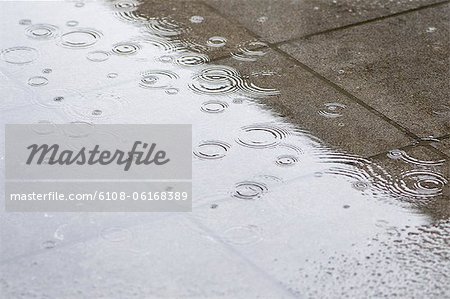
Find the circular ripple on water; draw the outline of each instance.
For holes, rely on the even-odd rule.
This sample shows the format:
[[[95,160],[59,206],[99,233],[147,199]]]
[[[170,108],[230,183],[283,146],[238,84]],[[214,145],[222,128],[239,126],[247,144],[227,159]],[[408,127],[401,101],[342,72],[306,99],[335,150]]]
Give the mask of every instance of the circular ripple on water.
[[[252,181],[244,181],[236,184],[235,187],[234,191],[232,192],[232,196],[239,199],[248,200],[253,200],[261,198],[264,194],[268,192],[268,189],[266,185],[258,182]]]
[[[146,23],[147,30],[151,33],[158,36],[167,37],[173,37],[179,35],[185,31],[189,30],[188,29],[177,22],[171,19],[167,18],[155,18],[148,20]]]
[[[182,66],[196,66],[208,63],[209,61],[209,57],[204,54],[192,53],[190,54],[182,55],[175,60],[175,63]]]
[[[280,155],[282,156],[278,156],[276,160],[276,164],[280,166],[292,166],[296,164],[300,161],[298,157],[293,155]]]
[[[123,21],[137,23],[144,23],[148,21],[149,19],[148,17],[142,14],[137,13],[137,12],[133,10],[131,11],[118,11],[114,12],[114,16]]]
[[[102,33],[96,29],[88,28],[80,28],[75,30],[65,33],[61,35],[61,40],[60,44],[65,47],[72,48],[86,48],[94,45],[102,37]]]
[[[198,75],[194,76],[195,83],[189,84],[190,89],[197,93],[206,94],[225,94],[236,91],[239,86],[239,80],[240,74],[234,69],[229,67],[223,66],[209,66],[201,71]]]
[[[229,107],[227,103],[223,101],[215,100],[205,101],[201,106],[201,111],[208,113],[219,113],[223,112]]]
[[[28,85],[35,87],[43,86],[48,84],[48,79],[46,77],[42,76],[34,76],[29,78],[27,84],[28,82]]]
[[[91,101],[86,101],[81,105],[72,105],[66,106],[66,113],[74,117],[78,120],[88,121],[92,121],[98,119],[110,119],[116,115],[122,113],[125,108],[129,104],[127,100],[125,100],[119,96],[112,93],[100,93]]]
[[[110,53],[105,51],[103,51],[97,50],[99,51],[94,51],[87,53],[86,58],[91,61],[96,62],[100,62],[105,61],[110,58]]]
[[[357,190],[362,191],[364,191],[369,188],[370,184],[368,182],[362,181],[356,181],[352,183],[352,187]]]
[[[241,128],[241,132],[239,136],[236,140],[237,143],[243,146],[247,147],[260,149],[261,148],[268,148],[273,147],[278,145],[286,138],[291,135],[291,131],[269,124],[259,124],[255,125],[247,126]]]
[[[236,70],[232,68],[224,66],[208,66],[195,76],[194,77],[194,82],[188,85],[190,89],[197,93],[204,94],[225,94],[234,92],[238,92],[250,97],[261,97],[277,95],[280,93],[277,89],[262,88],[255,85],[244,80]]]
[[[171,88],[172,82],[180,77],[177,74],[171,71],[167,70],[150,70],[143,73],[142,74],[139,84],[140,87],[151,89],[167,89]]]
[[[441,159],[442,160],[423,160],[415,158],[409,155],[404,151],[398,149],[394,149],[390,151],[389,151],[387,155],[390,159],[399,160],[401,160],[407,163],[424,166],[439,166],[445,163],[445,160]]]
[[[220,159],[226,156],[231,147],[231,145],[227,143],[221,141],[215,140],[209,140],[207,141],[203,141],[195,148],[194,152],[193,152],[195,156],[201,159],[211,160]]]
[[[396,159],[394,160],[401,159],[405,153],[404,151],[397,149],[392,149],[394,150],[390,150],[387,155],[390,159]]]
[[[35,49],[30,47],[20,46],[18,47],[14,47],[5,49],[1,51],[1,59],[8,63],[21,65],[22,64],[27,64],[32,62],[38,58],[39,56],[39,52]]]
[[[35,24],[28,27],[27,27],[25,31],[27,36],[34,39],[44,40],[53,39],[59,36],[59,28],[53,25],[49,24]]]
[[[64,107],[68,105],[71,105],[80,103],[84,103],[86,100],[82,94],[76,90],[68,89],[55,89],[51,90],[45,90],[40,92],[38,97],[32,99],[38,105],[45,108],[55,109]]]
[[[260,242],[263,238],[261,234],[261,230],[258,226],[254,225],[248,225],[244,226],[240,226],[232,227],[224,231],[223,235],[225,241],[231,244],[238,245],[247,245],[254,244]]]
[[[261,41],[250,41],[237,46],[237,51],[231,53],[232,57],[236,59],[236,60],[245,61],[255,61],[259,58],[263,56],[267,53],[267,49],[251,49],[254,48],[261,48],[269,46],[265,43]]]
[[[137,1],[129,0],[120,0],[118,1],[114,1],[112,4],[115,10],[123,12],[129,12],[133,11],[137,9],[139,4]]]
[[[441,195],[444,187],[448,182],[446,178],[440,174],[432,171],[426,170],[413,170],[404,173],[391,184],[390,188],[393,192],[401,197],[405,197],[427,199],[440,195]]]
[[[132,232],[129,230],[125,228],[121,227],[111,227],[103,229],[102,229],[100,233],[101,238],[107,241],[112,242],[123,242],[132,239]]]
[[[225,37],[215,36],[209,38],[206,44],[210,47],[222,47],[226,45],[227,41],[227,40]]]
[[[325,105],[324,103],[325,109],[318,110],[318,114],[324,117],[329,118],[335,118],[340,117],[342,116],[341,112],[346,108],[346,105],[339,103],[326,103]]]
[[[132,55],[137,53],[141,48],[142,47],[138,44],[133,42],[120,42],[122,43],[118,43],[113,46],[112,51],[114,54],[121,55]]]
[[[56,132],[56,126],[52,121],[46,120],[41,120],[37,122],[37,125],[33,126],[32,129],[36,134],[41,135],[48,135],[52,134]]]

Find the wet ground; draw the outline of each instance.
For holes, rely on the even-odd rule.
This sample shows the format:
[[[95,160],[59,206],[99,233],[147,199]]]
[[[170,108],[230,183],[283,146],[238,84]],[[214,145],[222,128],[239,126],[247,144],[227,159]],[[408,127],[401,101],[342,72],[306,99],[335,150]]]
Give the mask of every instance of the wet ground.
[[[69,2],[2,2],[0,55],[1,123],[185,123],[193,125],[193,213],[1,213],[0,291],[5,298],[365,298],[369,297],[450,298],[450,229],[449,174],[450,138],[448,1],[357,1],[353,0],[317,1],[222,0],[202,1],[117,1]],[[2,148],[0,177],[4,180],[4,153]]]

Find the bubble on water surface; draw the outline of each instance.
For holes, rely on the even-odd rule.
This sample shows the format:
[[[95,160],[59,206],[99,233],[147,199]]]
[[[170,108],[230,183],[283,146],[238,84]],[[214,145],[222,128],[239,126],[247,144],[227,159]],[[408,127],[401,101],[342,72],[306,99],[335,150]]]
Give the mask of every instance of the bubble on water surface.
[[[118,43],[113,46],[112,51],[114,54],[121,55],[132,55],[137,53],[141,48],[141,47],[139,44],[131,42],[121,42],[123,43]]]
[[[268,17],[264,16],[259,17],[257,20],[259,23],[263,23],[267,21],[268,19]]]
[[[267,186],[261,183],[253,181],[244,181],[236,184],[235,187],[234,191],[232,192],[232,196],[239,199],[248,200],[253,200],[261,198],[264,194],[268,192],[268,190]]]
[[[46,77],[40,76],[35,76],[28,79],[28,85],[35,87],[43,86],[48,84],[48,79]]]
[[[236,140],[237,143],[243,146],[247,147],[260,149],[273,147],[279,145],[283,140],[291,135],[290,131],[280,127],[274,125],[268,124],[258,124],[254,125],[246,126],[242,128],[238,138]]]
[[[36,49],[29,47],[21,46],[17,46],[19,47],[14,47],[5,49],[1,51],[1,59],[6,62],[13,64],[27,64],[32,62],[38,58],[39,57],[39,53]]]
[[[346,105],[339,103],[326,103],[325,105],[324,103],[325,109],[318,110],[318,114],[324,117],[329,118],[337,118],[342,116],[341,112],[346,108]]]
[[[224,37],[217,36],[213,36],[208,39],[206,44],[210,47],[222,47],[226,45],[227,41],[228,40]]]
[[[102,36],[101,32],[95,29],[89,28],[81,28],[65,33],[61,35],[61,40],[60,44],[65,47],[72,48],[86,48],[92,46],[99,41]]]
[[[70,20],[66,22],[66,26],[70,27],[74,27],[78,26],[79,22],[75,20]]]
[[[192,16],[191,15],[190,21],[191,23],[198,24],[203,22],[204,21],[204,17],[196,15]]]
[[[203,141],[195,148],[194,153],[195,156],[201,159],[211,160],[220,159],[226,156],[229,151],[231,147],[231,145],[225,142],[216,140],[210,140],[206,141]]]
[[[31,38],[36,39],[44,40],[53,39],[59,36],[59,31],[58,27],[55,26],[50,24],[35,24],[28,27],[27,27],[25,31],[27,36]]]
[[[105,51],[97,50],[99,51],[94,51],[87,53],[86,58],[91,61],[96,62],[100,62],[105,61],[110,58],[110,53]]]
[[[201,106],[201,111],[209,113],[219,113],[223,112],[229,107],[227,103],[222,101],[216,100],[205,101]]]
[[[282,156],[278,156],[276,160],[276,164],[280,166],[291,166],[296,164],[299,162],[299,158],[293,155],[280,155]]]

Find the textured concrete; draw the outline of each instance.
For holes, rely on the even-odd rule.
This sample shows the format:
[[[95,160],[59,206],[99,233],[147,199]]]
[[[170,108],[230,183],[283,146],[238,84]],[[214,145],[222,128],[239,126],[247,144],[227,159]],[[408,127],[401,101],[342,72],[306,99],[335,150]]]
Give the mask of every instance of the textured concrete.
[[[437,148],[442,152],[448,156],[446,157],[450,157],[450,138],[447,138],[440,141],[441,142],[433,143],[433,146]]]
[[[336,146],[341,149],[364,156],[371,156],[390,149],[407,145],[412,141],[402,132],[379,116],[368,110],[314,76],[288,58],[272,50],[267,50],[266,55],[255,62],[242,62],[231,58],[220,62],[226,65],[232,66],[241,72],[242,76],[247,77],[256,85],[267,88],[275,87],[280,91],[280,95],[264,99],[261,102],[282,115],[288,117],[292,122],[305,129],[310,131],[331,146]],[[321,111],[334,113],[326,107],[330,104],[336,103],[346,106],[336,108],[337,117],[327,117],[327,114],[323,115]]]
[[[184,32],[181,36],[182,40],[192,43],[192,49],[195,51],[208,54],[211,59],[227,55],[241,44],[247,41],[254,40],[254,37],[247,32],[242,26],[236,24],[220,15],[208,6],[198,1],[179,1],[175,0],[167,1],[144,1],[138,8],[137,13],[152,18],[169,18],[184,28]],[[208,47],[207,42],[210,37],[222,37],[226,38],[226,42],[224,46],[220,47]],[[199,23],[192,22],[191,18],[197,16],[202,17],[203,21]]]
[[[365,102],[420,137],[447,135],[450,130],[449,101],[449,63],[448,59],[449,47],[448,31],[449,21],[449,5],[442,5],[437,7],[426,9],[355,27],[316,36],[280,47],[311,68],[358,97]]]
[[[324,1],[319,0],[303,1],[281,0],[274,1],[268,0],[206,0],[205,2],[215,7],[221,12],[244,25],[249,29],[268,41],[273,42],[278,42],[343,26],[416,8],[425,5],[441,2],[433,0],[409,0],[391,1],[387,0],[371,1],[345,0]]]

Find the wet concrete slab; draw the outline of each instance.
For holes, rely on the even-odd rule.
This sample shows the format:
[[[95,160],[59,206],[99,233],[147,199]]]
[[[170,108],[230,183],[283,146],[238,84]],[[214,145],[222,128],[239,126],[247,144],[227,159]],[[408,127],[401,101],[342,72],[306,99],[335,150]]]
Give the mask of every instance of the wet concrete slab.
[[[313,133],[329,145],[336,146],[351,153],[361,155],[365,157],[375,155],[393,148],[406,146],[412,142],[411,138],[378,115],[365,108],[350,98],[319,79],[287,57],[273,50],[267,48],[262,50],[265,54],[256,61],[242,61],[235,59],[220,60],[221,63],[235,67],[240,72],[242,76],[250,78],[252,82],[258,86],[269,88],[274,86],[281,94],[255,101],[274,109],[278,113],[304,129]]]
[[[0,123],[67,123],[75,121],[118,124],[183,123],[192,124],[193,211],[189,213],[9,213],[0,208],[0,292],[10,298],[288,298],[446,297],[450,292],[447,280],[449,264],[449,168],[447,158],[435,148],[432,139],[415,144],[407,132],[360,100],[331,83],[279,50],[253,49],[263,44],[248,44],[247,35],[237,31],[235,43],[243,42],[245,46],[229,58],[207,63],[208,59],[220,57],[235,47],[204,47],[211,34],[229,38],[239,26],[201,5],[176,2],[145,2],[142,8],[132,0],[120,0],[109,2],[57,2],[1,3],[9,13],[0,21],[6,29],[0,52],[0,92],[5,100],[0,102]],[[4,179],[4,138],[0,138],[0,181]],[[191,28],[208,20],[213,22],[197,31]],[[1,189],[0,202],[6,201]]]
[[[411,204],[416,208],[422,211],[436,220],[444,220],[450,218],[450,213],[449,188],[448,181],[450,170],[450,165],[446,156],[436,151],[429,145],[413,145],[398,149],[393,149],[386,153],[373,158],[371,160],[386,169],[390,169],[390,174],[396,182],[401,182],[394,191],[404,195],[398,198],[398,204],[407,206]],[[435,193],[431,197],[425,195],[417,200],[411,202],[407,194],[416,187],[421,188],[429,188],[430,194]]]
[[[144,1],[134,13],[138,15],[141,14],[151,18],[166,18],[173,21],[176,26],[180,26],[182,34],[178,37],[185,45],[189,45],[194,51],[206,54],[212,59],[228,55],[243,45],[256,39],[243,27],[222,16],[213,9],[206,5],[201,1],[185,1],[171,0],[169,1]]]
[[[449,5],[438,6],[355,27],[313,37],[281,46],[281,48],[303,63],[346,90],[410,131],[420,137],[437,137],[449,134],[450,122],[448,98],[449,92],[448,78],[449,64],[448,60],[449,44],[448,36],[449,20]]]
[[[384,0],[378,1],[358,1],[352,0],[318,1],[299,1],[283,0],[274,2],[270,0],[210,0],[205,2],[214,7],[219,11],[230,18],[242,24],[265,40],[272,42],[279,42],[316,33],[351,24],[385,16],[420,7],[441,2],[437,0],[418,0],[411,1],[407,0],[395,1]]]
[[[446,138],[444,139],[443,139],[438,142],[432,144],[433,146],[437,148],[442,152],[448,156],[446,157],[450,157],[450,138]]]

